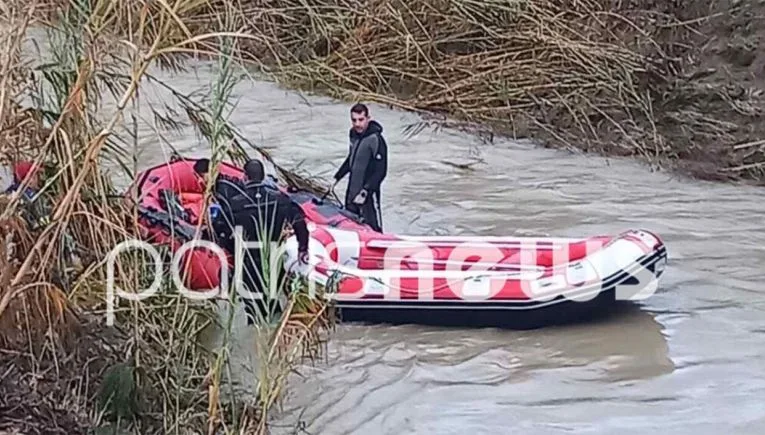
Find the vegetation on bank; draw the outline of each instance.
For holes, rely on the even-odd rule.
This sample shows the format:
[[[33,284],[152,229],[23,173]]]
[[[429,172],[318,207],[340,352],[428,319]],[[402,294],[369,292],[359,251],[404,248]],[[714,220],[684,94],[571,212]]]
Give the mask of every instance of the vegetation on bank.
[[[119,201],[103,164],[107,161],[133,173],[136,142],[134,109],[140,102],[139,84],[152,79],[151,68],[182,69],[187,60],[200,56],[218,61],[218,75],[205,102],[173,91],[192,124],[209,142],[213,161],[227,156],[241,162],[247,152],[246,141],[226,123],[227,102],[239,62],[254,65],[284,84],[351,100],[374,101],[486,126],[499,133],[545,140],[549,146],[634,156],[708,179],[765,181],[765,146],[761,140],[761,85],[749,77],[763,68],[749,39],[757,34],[760,14],[750,2],[715,3],[706,0],[652,1],[575,1],[373,0],[362,3],[340,0],[297,0],[225,1],[34,0],[3,3],[0,64],[0,155],[6,164],[25,157],[45,164],[47,182],[40,196],[50,205],[50,221],[33,228],[22,218],[23,203],[15,196],[1,198],[0,239],[0,431],[18,427],[23,433],[85,433],[88,427],[119,427],[141,433],[259,432],[265,429],[266,413],[275,402],[297,349],[314,346],[325,323],[324,307],[294,298],[276,328],[262,328],[261,391],[252,401],[238,394],[228,372],[230,322],[223,325],[224,339],[220,348],[205,349],[197,334],[214,321],[216,307],[209,302],[188,300],[173,292],[162,293],[148,304],[126,303],[117,314],[117,327],[104,326],[105,257],[113,245],[136,236],[135,212]],[[48,37],[55,59],[43,66],[24,64],[18,54],[31,19],[48,18],[42,24],[59,30]],[[117,266],[123,289],[132,290],[146,277],[146,260],[125,254]],[[154,113],[155,122],[172,128],[178,114]],[[281,175],[295,183],[314,184],[282,169]]]
[[[0,60],[0,156],[5,164],[31,159],[41,166],[43,185],[32,208],[17,194],[0,196],[0,411],[0,430],[29,434],[140,433],[264,433],[269,409],[276,403],[296,358],[320,350],[321,334],[330,324],[325,305],[304,296],[298,282],[293,282],[284,314],[249,328],[256,338],[258,391],[243,391],[233,380],[230,364],[232,315],[216,326],[223,336],[219,345],[209,348],[200,335],[218,323],[218,307],[213,301],[188,299],[169,286],[146,301],[119,301],[113,326],[106,325],[107,260],[110,251],[122,241],[139,238],[136,208],[121,199],[107,168],[122,168],[128,176],[134,176],[142,82],[154,79],[149,72],[156,68],[181,70],[187,60],[201,53],[217,62],[217,74],[204,100],[173,91],[192,124],[209,143],[213,162],[225,157],[240,162],[254,152],[226,121],[231,91],[240,77],[236,46],[250,36],[236,31],[243,26],[231,9],[219,8],[214,21],[194,24],[206,2],[193,0],[179,0],[147,3],[109,0],[72,0],[33,25],[46,28],[50,59],[26,63],[20,53],[33,17],[40,17],[49,5],[33,1],[3,4],[0,37],[4,51]],[[115,265],[116,284],[128,294],[146,288],[153,278],[152,260],[135,250],[120,255]],[[153,111],[153,122],[177,128],[178,115]],[[311,183],[283,170],[292,182]],[[240,309],[238,300],[232,298],[230,313]]]
[[[436,121],[441,115],[490,128],[491,132],[543,141],[547,146],[596,152],[612,156],[635,156],[656,166],[671,168],[702,179],[741,180],[762,184],[765,180],[765,147],[763,143],[762,100],[761,63],[757,59],[756,42],[762,27],[763,7],[750,2],[720,2],[705,0],[651,1],[566,0],[562,1],[372,0],[360,3],[347,0],[261,0],[240,3],[249,38],[245,55],[284,84],[349,100],[375,101],[400,108],[430,112]]]

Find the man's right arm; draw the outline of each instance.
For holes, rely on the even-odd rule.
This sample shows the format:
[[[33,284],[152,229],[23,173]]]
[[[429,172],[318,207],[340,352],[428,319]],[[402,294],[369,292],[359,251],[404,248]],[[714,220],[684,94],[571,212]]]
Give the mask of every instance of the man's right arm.
[[[339,181],[344,177],[350,172],[350,154],[349,154],[341,165],[337,171],[334,176],[335,181]]]
[[[285,194],[281,194],[279,199],[286,212],[286,220],[289,221],[295,233],[298,243],[299,252],[308,252],[309,237],[309,233],[305,219],[305,215],[302,209]]]
[[[348,186],[349,197],[353,199],[359,192],[365,188],[365,176],[370,162],[376,153],[379,146],[377,136],[373,135],[361,140],[356,151],[356,155],[354,163],[351,169],[351,179]]]

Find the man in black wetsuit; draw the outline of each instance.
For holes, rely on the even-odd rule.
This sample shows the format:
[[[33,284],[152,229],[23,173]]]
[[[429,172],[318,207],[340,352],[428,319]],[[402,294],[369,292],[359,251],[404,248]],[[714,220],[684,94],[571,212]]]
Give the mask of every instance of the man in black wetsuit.
[[[348,155],[334,176],[335,184],[346,175],[350,175],[345,197],[345,205],[346,209],[363,217],[366,223],[378,232],[382,232],[382,220],[380,208],[381,185],[387,174],[387,144],[382,135],[383,129],[381,125],[370,118],[368,107],[360,103],[353,106],[350,111],[352,123],[352,127],[349,132],[350,145]]]
[[[226,178],[216,179],[215,194],[221,208],[221,215],[212,225],[224,248],[234,253],[235,264],[240,263],[238,255],[241,259],[243,284],[252,297],[245,297],[245,309],[248,315],[248,324],[252,324],[256,315],[252,298],[263,316],[274,311],[277,300],[272,300],[266,305],[262,300],[279,294],[272,294],[270,275],[277,272],[276,284],[280,285],[283,280],[284,270],[280,266],[276,272],[269,269],[277,264],[270,264],[270,254],[280,240],[285,223],[290,223],[297,237],[300,262],[307,263],[309,235],[303,211],[288,196],[276,189],[263,183],[265,172],[262,163],[258,160],[249,160],[245,166],[246,179],[243,183]],[[243,242],[262,242],[261,248],[243,246],[239,252],[236,248],[234,231],[237,227],[241,228]]]

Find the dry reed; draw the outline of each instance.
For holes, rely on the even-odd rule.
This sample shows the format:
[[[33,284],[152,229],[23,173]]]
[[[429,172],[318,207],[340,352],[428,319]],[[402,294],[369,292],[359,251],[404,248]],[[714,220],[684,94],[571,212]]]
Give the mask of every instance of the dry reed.
[[[25,433],[85,433],[91,429],[133,431],[137,433],[261,433],[266,429],[267,413],[282,387],[284,374],[295,360],[273,350],[316,349],[319,330],[327,326],[322,306],[315,301],[297,310],[293,302],[279,329],[263,331],[272,350],[264,360],[274,379],[261,380],[262,391],[253,401],[230,396],[226,373],[228,348],[206,349],[199,341],[199,333],[214,321],[215,306],[208,301],[192,301],[168,289],[144,303],[122,301],[115,312],[116,327],[104,326],[106,258],[117,243],[138,237],[135,210],[120,200],[103,163],[116,160],[124,168],[130,167],[130,137],[122,137],[131,108],[139,103],[139,86],[153,66],[180,71],[188,58],[203,55],[225,58],[221,45],[248,36],[236,32],[228,11],[220,11],[218,25],[195,30],[186,23],[206,5],[205,1],[134,2],[73,0],[57,10],[36,2],[14,2],[4,5],[2,43],[7,49],[0,63],[3,72],[0,99],[0,151],[5,163],[30,159],[40,166],[42,185],[37,191],[34,209],[17,193],[3,196],[0,223],[0,285],[0,430],[20,430]],[[30,19],[41,10],[56,11],[55,20],[46,23],[53,61],[42,65],[26,65],[19,55]],[[192,123],[202,130],[208,124],[214,127],[208,136],[214,157],[225,152],[241,159],[247,156],[242,147],[230,147],[232,129],[220,113],[210,113],[186,102]],[[146,287],[151,262],[134,252],[120,256],[116,262],[117,284],[128,292]],[[227,78],[222,76],[215,84],[217,107],[225,106]],[[37,211],[30,222],[22,219]]]

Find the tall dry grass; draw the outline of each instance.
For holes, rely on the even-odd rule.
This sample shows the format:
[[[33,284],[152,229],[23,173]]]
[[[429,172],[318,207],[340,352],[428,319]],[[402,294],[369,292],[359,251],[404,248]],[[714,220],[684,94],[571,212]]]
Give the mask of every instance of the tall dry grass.
[[[660,166],[681,160],[692,164],[687,168],[700,177],[763,179],[765,155],[736,142],[747,142],[745,132],[732,119],[747,123],[761,112],[761,104],[752,92],[732,93],[722,84],[704,84],[692,70],[699,49],[708,39],[700,26],[722,14],[711,14],[709,1],[685,0],[675,2],[584,0],[548,1],[515,0],[511,1],[440,0],[436,1],[371,0],[360,3],[347,0],[260,0],[242,2],[243,21],[253,38],[247,41],[247,56],[280,81],[292,86],[354,101],[374,101],[401,108],[434,114],[491,127],[492,132],[543,140],[551,146],[625,156],[636,156]]]
[[[344,0],[250,0],[237,2],[236,13],[249,37],[240,54],[271,77],[287,85],[352,101],[374,101],[431,115],[428,121],[411,127],[412,134],[429,125],[468,128],[490,138],[495,134],[534,138],[547,146],[619,156],[635,156],[656,167],[675,169],[697,178],[765,183],[765,159],[762,87],[743,85],[739,78],[753,75],[733,64],[720,65],[721,59],[736,55],[735,38],[754,44],[759,7],[745,2],[710,2],[706,0],[650,1],[565,0],[560,2],[519,0],[507,1],[442,0],[434,1],[371,0],[361,3]],[[213,21],[224,0],[202,8],[188,25],[202,27]],[[729,39],[728,47],[720,50],[711,48]]]
[[[211,301],[192,301],[169,288],[147,301],[120,302],[115,314],[116,327],[105,326],[106,262],[111,249],[124,240],[139,238],[135,209],[122,199],[107,172],[107,162],[134,176],[136,137],[130,135],[134,112],[141,102],[140,84],[151,79],[150,69],[182,70],[187,60],[202,57],[218,62],[218,72],[210,86],[212,98],[209,109],[178,92],[174,92],[192,122],[208,141],[213,161],[227,156],[240,162],[248,156],[225,117],[239,62],[236,45],[251,36],[240,32],[233,4],[221,9],[205,26],[194,26],[192,19],[210,7],[204,0],[145,2],[101,0],[73,0],[53,6],[39,1],[4,3],[0,68],[0,152],[5,164],[23,159],[39,164],[42,183],[31,206],[17,193],[3,196],[0,220],[0,347],[2,379],[0,386],[0,429],[18,429],[25,433],[84,433],[91,428],[129,430],[135,433],[263,433],[270,408],[276,403],[286,374],[300,355],[318,349],[319,334],[326,325],[325,307],[293,288],[287,308],[273,327],[266,325],[256,329],[263,348],[258,369],[260,387],[253,399],[237,395],[230,373],[230,340],[224,339],[220,347],[210,349],[200,342],[200,333],[217,321],[217,308]],[[144,288],[152,280],[150,260],[136,251],[119,256],[116,266],[117,284],[128,293]],[[52,61],[30,64],[22,60],[21,51],[32,17],[48,17],[34,26],[46,29]],[[233,333],[230,318],[221,325],[226,338]],[[155,113],[156,119],[171,119],[167,114]]]

